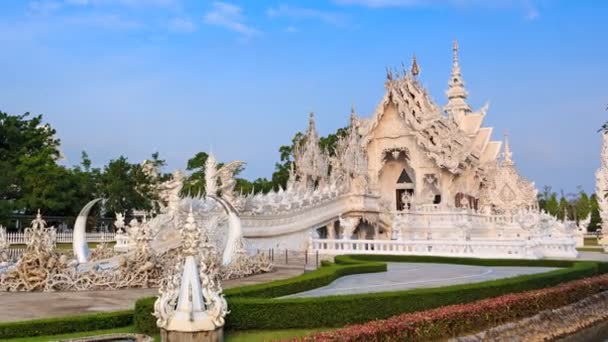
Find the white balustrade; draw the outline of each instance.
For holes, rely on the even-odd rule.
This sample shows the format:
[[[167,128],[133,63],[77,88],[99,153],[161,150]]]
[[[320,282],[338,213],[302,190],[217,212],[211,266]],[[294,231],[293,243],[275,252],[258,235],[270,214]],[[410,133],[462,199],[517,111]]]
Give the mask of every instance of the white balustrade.
[[[515,240],[509,241],[469,241],[435,240],[424,241],[414,240],[357,240],[335,239],[312,239],[311,244],[311,249],[320,253],[332,255],[343,254],[382,254],[405,255],[425,255],[457,257],[500,258],[531,258],[529,252],[531,245],[526,241]]]

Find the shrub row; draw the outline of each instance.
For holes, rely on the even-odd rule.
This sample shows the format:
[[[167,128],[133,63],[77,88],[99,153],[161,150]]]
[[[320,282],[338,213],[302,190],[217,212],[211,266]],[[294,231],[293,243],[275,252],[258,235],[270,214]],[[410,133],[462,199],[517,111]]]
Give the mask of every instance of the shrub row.
[[[238,330],[251,329],[270,329],[336,327],[378,319],[382,319],[404,313],[426,310],[446,305],[474,302],[481,299],[553,286],[563,282],[597,275],[605,271],[600,263],[592,262],[578,262],[554,260],[518,260],[426,257],[375,255],[348,255],[335,257],[336,264],[323,267],[314,272],[290,279],[233,289],[226,291],[230,313],[227,318],[226,329]],[[376,271],[386,266],[378,261],[455,263],[473,265],[500,266],[533,266],[560,267],[561,269],[543,273],[476,283],[435,288],[376,293],[307,298],[273,299],[274,298],[304,291],[325,285],[342,275]],[[146,333],[153,333],[157,330],[154,319],[151,315],[154,299],[144,299],[137,302],[134,320],[137,330]]]
[[[12,338],[42,336],[107,329],[129,326],[133,323],[133,310],[104,313],[99,313],[55,318],[41,319],[25,321],[0,323],[0,340]]]
[[[310,341],[424,341],[450,338],[482,330],[514,320],[535,315],[544,310],[553,309],[568,305],[608,289],[608,276],[603,275],[575,281],[549,288],[514,294],[510,294],[466,304],[453,305],[420,312],[404,314],[384,320],[379,320],[327,332],[318,333],[305,340]]]
[[[231,313],[227,318],[226,329],[272,329],[297,328],[334,327],[380,319],[403,313],[430,309],[446,305],[471,302],[476,300],[551,286],[570,280],[583,278],[597,274],[597,265],[593,263],[578,263],[569,268],[538,274],[521,276],[484,282],[435,288],[376,293],[309,298],[285,299],[245,298],[231,298],[229,302]]]
[[[530,267],[556,267],[563,268],[570,267],[577,261],[567,260],[563,260],[541,259],[537,260],[525,259],[485,259],[477,258],[455,257],[427,256],[401,255],[341,255],[335,257],[337,263],[360,263],[361,261],[396,262],[429,263],[452,264],[484,266],[492,266],[496,267],[505,266]]]

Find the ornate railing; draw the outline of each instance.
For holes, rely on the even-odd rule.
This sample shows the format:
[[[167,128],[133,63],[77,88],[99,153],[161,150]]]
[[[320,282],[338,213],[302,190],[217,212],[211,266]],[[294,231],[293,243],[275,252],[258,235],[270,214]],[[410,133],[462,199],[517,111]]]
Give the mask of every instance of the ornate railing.
[[[534,258],[533,252],[536,246],[525,241],[472,241],[434,240],[424,241],[412,240],[408,241],[392,240],[369,240],[311,239],[311,250],[324,254],[385,254],[408,255],[425,255],[461,257],[502,258]]]

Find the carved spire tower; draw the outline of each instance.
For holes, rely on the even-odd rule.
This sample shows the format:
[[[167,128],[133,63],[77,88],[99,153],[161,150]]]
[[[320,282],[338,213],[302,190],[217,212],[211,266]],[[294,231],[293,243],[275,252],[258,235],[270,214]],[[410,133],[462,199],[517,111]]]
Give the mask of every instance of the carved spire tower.
[[[471,108],[466,101],[468,94],[465,88],[459,64],[458,53],[458,44],[456,40],[453,43],[453,61],[451,77],[448,83],[448,89],[446,93],[448,98],[448,102],[444,109],[457,123],[461,122],[463,116],[468,114],[471,112]]]

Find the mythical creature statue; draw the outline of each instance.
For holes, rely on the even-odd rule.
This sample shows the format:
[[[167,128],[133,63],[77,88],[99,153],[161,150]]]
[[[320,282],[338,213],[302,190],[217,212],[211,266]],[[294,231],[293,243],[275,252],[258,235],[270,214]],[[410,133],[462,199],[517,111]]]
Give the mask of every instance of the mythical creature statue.
[[[162,211],[174,215],[179,210],[179,206],[181,199],[180,195],[183,187],[185,176],[180,170],[176,170],[172,175],[171,179],[163,183],[158,186],[160,198],[164,205]]]
[[[233,161],[218,168],[216,159],[213,154],[209,154],[205,166],[205,180],[206,186],[205,190],[207,195],[219,195],[229,203],[234,203],[235,199],[234,188],[236,184],[234,177],[237,172],[243,167],[244,162],[240,161]]]

